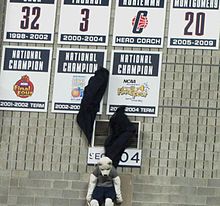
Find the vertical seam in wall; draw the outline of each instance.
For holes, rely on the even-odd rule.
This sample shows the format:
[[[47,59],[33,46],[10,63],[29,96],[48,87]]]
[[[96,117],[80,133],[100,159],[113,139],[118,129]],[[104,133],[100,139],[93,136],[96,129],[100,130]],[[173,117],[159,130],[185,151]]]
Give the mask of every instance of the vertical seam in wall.
[[[25,144],[24,159],[24,169],[23,167],[24,171],[26,169],[27,159],[27,152],[28,138],[30,134],[30,112],[28,112],[28,120],[27,131],[27,135],[25,139]]]
[[[7,154],[8,152],[7,156],[6,165],[6,169],[9,169],[9,165],[10,159],[9,160],[10,156],[10,149],[12,134],[12,126],[13,114],[11,111],[11,119],[10,124],[11,122],[10,131],[8,142],[8,150]],[[4,115],[4,110],[3,113]],[[2,122],[3,124],[3,121]],[[3,132],[3,129],[2,130]]]
[[[2,146],[2,140],[3,126],[3,117],[4,111],[0,111],[0,116],[1,114],[0,119],[1,117],[0,121],[1,125],[0,126],[0,150]],[[9,145],[8,146],[9,148]],[[7,157],[7,159],[8,159],[8,158]]]
[[[18,154],[19,152],[19,141],[20,137],[21,125],[21,118],[22,120],[21,115],[22,117],[21,112],[19,112],[19,116],[20,114],[19,119],[19,123],[18,127],[19,125],[17,140],[16,154],[15,157],[15,167],[13,168],[17,169]],[[13,151],[12,152],[13,154]]]
[[[217,122],[218,113],[216,109],[216,113],[215,126],[215,133],[213,145],[212,149],[213,147],[212,154],[212,165],[211,178],[214,178],[214,171],[215,173],[214,168],[215,163],[214,165],[215,161],[215,147],[217,135],[217,127],[218,125],[217,124],[218,120]]]
[[[61,139],[61,145],[60,160],[60,164],[59,171],[62,171],[62,165],[63,153],[64,139],[64,135],[65,121],[66,114],[64,114],[63,120],[62,124],[63,122],[62,129],[63,127],[62,132],[62,137],[60,137]]]
[[[181,126],[181,121],[180,110],[179,113],[179,117],[178,124],[179,122],[178,131],[178,138],[177,142],[178,140],[177,145],[177,158],[176,167],[176,171],[175,176],[178,176],[178,167],[179,157],[180,143],[180,138],[181,134],[180,136]]]
[[[35,166],[36,162],[35,159],[36,161],[36,154],[37,140],[39,125],[39,112],[38,114],[37,125],[36,136],[35,134],[34,144],[33,159],[33,170],[35,170]]]
[[[151,153],[152,149],[153,135],[153,130],[154,126],[153,122],[154,124],[154,119],[152,119],[151,130],[152,132],[151,133],[150,146],[149,151],[150,149],[149,154],[149,162],[148,171],[148,175],[152,174],[151,173],[151,166],[150,168],[151,164],[151,155],[152,151]]]

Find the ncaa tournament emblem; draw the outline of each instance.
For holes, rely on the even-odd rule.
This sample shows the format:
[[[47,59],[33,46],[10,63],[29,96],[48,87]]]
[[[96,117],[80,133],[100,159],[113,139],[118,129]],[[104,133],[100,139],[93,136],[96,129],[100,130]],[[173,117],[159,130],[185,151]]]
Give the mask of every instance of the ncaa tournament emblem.
[[[27,98],[31,96],[32,96],[32,95],[34,91],[34,85],[31,81],[29,76],[27,75],[23,75],[20,80],[17,81],[13,87],[13,89],[17,97],[23,98]]]

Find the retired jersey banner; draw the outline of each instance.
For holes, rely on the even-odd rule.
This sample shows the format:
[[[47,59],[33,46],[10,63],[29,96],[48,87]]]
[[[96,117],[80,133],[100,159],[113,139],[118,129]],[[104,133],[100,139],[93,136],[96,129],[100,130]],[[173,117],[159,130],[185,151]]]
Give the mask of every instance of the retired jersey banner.
[[[218,20],[220,17],[219,4],[219,0],[186,0],[182,1],[178,0],[172,0],[171,4],[170,13],[169,23],[168,42],[168,48],[178,48],[201,49],[219,49],[219,24]]]
[[[86,45],[84,44],[91,45],[108,45],[108,39],[110,19],[111,0],[62,0],[61,7],[60,19],[59,28],[58,39],[58,43],[63,44],[76,44],[81,45],[79,44]]]
[[[116,0],[115,19],[114,23],[113,42],[113,46],[119,46],[142,47],[150,47],[163,48],[163,41],[165,25],[166,4],[166,0],[148,1],[142,1],[120,0]]]
[[[0,110],[32,111],[43,112],[47,112],[48,96],[50,73],[51,59],[52,49],[44,47],[45,48],[31,47],[23,47],[3,46],[3,54],[1,71],[0,76]]]
[[[55,16],[56,10],[56,0],[8,0],[7,3],[4,34],[4,41],[13,42],[22,42],[43,43],[52,43],[54,35]]]
[[[108,95],[107,108],[107,114],[112,114],[116,111],[119,106],[123,105],[127,106],[125,110],[127,115],[134,116],[157,116],[158,112],[159,91],[160,85],[161,63],[162,56],[161,52],[150,52],[128,51],[118,51],[114,50],[112,54],[111,67]]]
[[[83,95],[84,91],[84,87],[88,84],[89,78],[93,76],[97,70],[99,66],[105,67],[106,55],[106,50],[98,50],[76,49],[68,49],[58,48],[57,55],[57,59],[55,75],[53,92],[52,105],[52,112],[63,113],[78,113]],[[102,102],[100,105],[100,113],[102,109]]]

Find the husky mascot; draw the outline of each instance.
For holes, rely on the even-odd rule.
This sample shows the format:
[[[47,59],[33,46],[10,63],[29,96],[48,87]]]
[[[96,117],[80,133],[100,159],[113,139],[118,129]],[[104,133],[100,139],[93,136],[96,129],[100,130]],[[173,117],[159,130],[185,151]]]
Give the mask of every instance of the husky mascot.
[[[118,175],[116,170],[112,164],[112,160],[105,156],[101,158],[100,158],[95,169],[91,175],[90,176],[88,190],[86,198],[89,206],[100,206],[103,204],[106,206],[113,206],[115,202],[116,203],[119,204],[123,201],[121,193],[120,185],[121,185],[119,176]]]

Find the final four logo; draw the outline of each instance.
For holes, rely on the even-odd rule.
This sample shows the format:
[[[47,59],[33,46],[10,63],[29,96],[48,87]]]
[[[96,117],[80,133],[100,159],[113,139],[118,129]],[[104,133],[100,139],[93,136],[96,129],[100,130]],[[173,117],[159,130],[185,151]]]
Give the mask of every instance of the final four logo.
[[[125,84],[121,87],[117,88],[117,95],[120,96],[126,96],[126,100],[136,101],[141,102],[142,100],[140,99],[145,98],[146,98],[150,89],[148,85],[148,83],[142,83],[140,84],[135,81],[137,80],[128,79],[130,80],[124,79],[123,83]]]
[[[25,76],[22,76],[20,80],[17,81],[13,87],[13,89],[16,95],[17,96],[21,98],[27,98],[31,96],[32,96],[32,95],[34,91],[34,87],[33,83],[30,80],[30,79],[28,75],[23,75]]]
[[[132,32],[135,33],[142,33],[143,29],[147,27],[148,23],[148,19],[147,16],[148,12],[146,11],[138,11],[137,16],[132,19],[132,24],[133,28]]]

